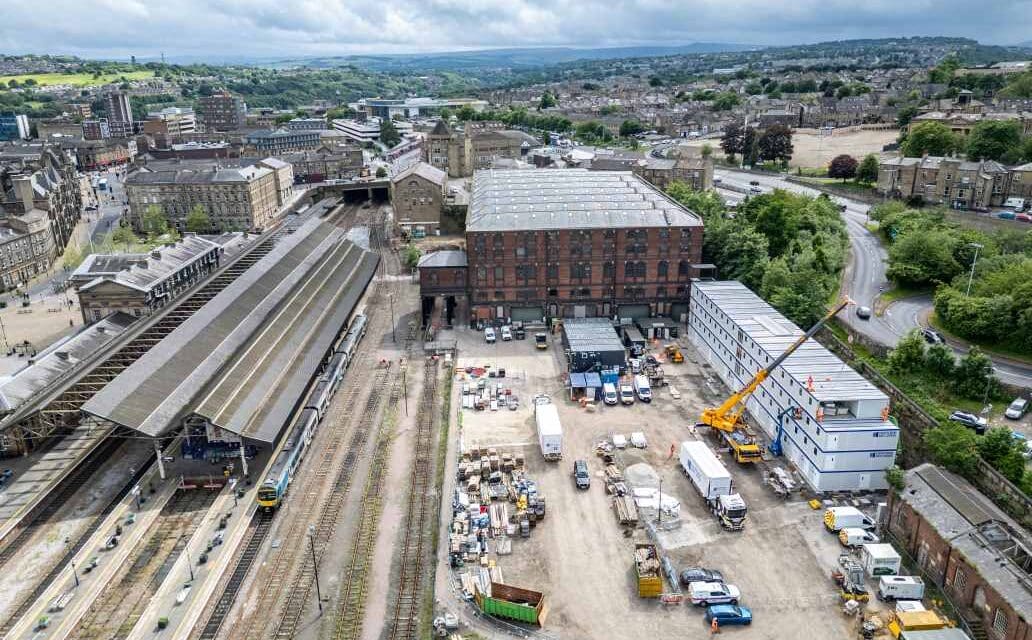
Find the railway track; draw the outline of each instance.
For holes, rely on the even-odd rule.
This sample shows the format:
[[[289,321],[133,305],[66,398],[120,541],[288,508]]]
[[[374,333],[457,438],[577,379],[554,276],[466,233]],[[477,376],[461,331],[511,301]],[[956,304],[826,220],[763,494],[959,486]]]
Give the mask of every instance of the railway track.
[[[427,572],[429,542],[428,527],[436,525],[432,521],[436,512],[433,504],[436,499],[432,491],[434,456],[435,450],[433,438],[439,366],[436,360],[428,358],[425,362],[423,390],[416,414],[418,418],[409,488],[407,513],[398,574],[394,582],[395,597],[393,607],[388,607],[387,638],[391,640],[417,640],[419,633],[419,616],[424,593],[424,577]]]
[[[122,640],[128,636],[198,527],[217,496],[217,492],[200,489],[177,491],[163,508],[158,517],[149,529],[140,548],[134,552],[112,581],[104,589],[73,631],[68,635],[69,640]]]

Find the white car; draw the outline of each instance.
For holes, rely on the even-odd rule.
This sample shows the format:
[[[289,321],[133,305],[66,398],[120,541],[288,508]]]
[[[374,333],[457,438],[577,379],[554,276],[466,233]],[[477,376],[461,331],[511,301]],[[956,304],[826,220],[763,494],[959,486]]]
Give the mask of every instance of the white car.
[[[506,326],[501,327],[501,339],[504,341],[510,341],[513,339],[513,335],[511,329],[508,325],[504,325]]]
[[[714,604],[737,604],[740,595],[740,591],[736,586],[717,582],[691,582],[688,588],[688,596],[693,605],[705,607]]]
[[[1024,414],[1028,412],[1031,404],[1027,398],[1017,398],[1010,404],[1005,412],[1006,418],[1017,420],[1022,418]]]
[[[496,334],[494,328],[490,327],[486,327],[484,332],[485,338],[486,343],[492,344],[496,342]]]
[[[760,194],[758,193],[763,193],[763,189],[759,186],[751,186],[749,190],[750,192]]]

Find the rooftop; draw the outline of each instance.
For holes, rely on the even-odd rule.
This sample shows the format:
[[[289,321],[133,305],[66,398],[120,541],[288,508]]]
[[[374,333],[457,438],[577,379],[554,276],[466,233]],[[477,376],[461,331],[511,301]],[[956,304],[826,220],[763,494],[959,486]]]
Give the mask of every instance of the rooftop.
[[[273,173],[271,169],[254,166],[228,168],[204,166],[203,168],[195,168],[173,169],[153,171],[145,167],[129,175],[125,181],[126,185],[197,184],[234,183],[248,183]]]
[[[1014,562],[1011,554],[1020,553],[1027,557],[1032,550],[1028,534],[1001,510],[964,479],[926,462],[907,471],[905,477],[906,488],[899,494],[900,499],[911,506],[944,539],[972,565],[1012,607],[1016,612],[1032,612],[1032,577]]]
[[[443,186],[447,179],[447,174],[440,169],[424,162],[417,162],[392,178],[392,182],[400,182],[409,177],[415,175],[423,178],[435,184]]]
[[[582,169],[547,169],[543,170],[488,170],[475,172],[466,231],[510,231],[519,230],[670,227],[703,226],[698,216],[630,172],[620,171],[590,171]]]
[[[79,283],[79,290],[85,290],[96,286],[103,281],[113,281],[130,288],[145,292],[219,247],[220,244],[196,235],[188,235],[175,244],[162,246],[146,254],[90,254],[71,275],[72,281]]]
[[[422,268],[449,267],[467,267],[467,255],[465,251],[457,250],[444,250],[430,253],[424,255],[420,258],[417,267]]]
[[[606,318],[582,318],[580,319],[566,319],[563,324],[565,343],[571,351],[624,351],[624,346],[611,321]]]

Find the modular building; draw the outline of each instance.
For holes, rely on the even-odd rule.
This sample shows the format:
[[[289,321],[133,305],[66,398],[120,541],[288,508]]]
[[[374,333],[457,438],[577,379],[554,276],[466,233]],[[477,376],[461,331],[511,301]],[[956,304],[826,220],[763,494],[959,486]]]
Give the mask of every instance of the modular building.
[[[889,399],[885,394],[813,339],[803,345],[769,376],[747,400],[746,406],[753,423],[774,439],[781,419],[783,452],[813,489],[820,492],[886,489],[885,469],[893,465],[900,431],[889,419]],[[688,328],[689,338],[727,386],[736,391],[741,389],[755,373],[770,363],[802,334],[801,330],[738,281],[692,283]]]
[[[623,367],[626,363],[626,352],[623,344],[612,323],[604,318],[585,318],[583,319],[569,319],[563,325],[563,345],[570,373],[582,373],[588,371],[598,371],[604,368]]]

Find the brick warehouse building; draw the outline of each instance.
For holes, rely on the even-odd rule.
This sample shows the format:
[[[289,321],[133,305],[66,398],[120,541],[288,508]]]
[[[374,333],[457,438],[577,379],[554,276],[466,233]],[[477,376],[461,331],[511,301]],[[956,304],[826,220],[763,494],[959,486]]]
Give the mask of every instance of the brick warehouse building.
[[[678,319],[686,313],[690,279],[700,276],[703,226],[701,218],[630,172],[566,169],[562,170],[486,170],[475,173],[466,224],[467,284],[470,319],[539,321],[556,317],[646,317],[657,313]]]
[[[890,492],[886,528],[901,548],[906,550],[926,577],[936,584],[955,606],[974,636],[996,640],[1032,640],[1029,618],[1032,613],[1032,540],[1026,531],[964,479],[926,463],[909,470],[905,473],[905,487],[902,492]]]

